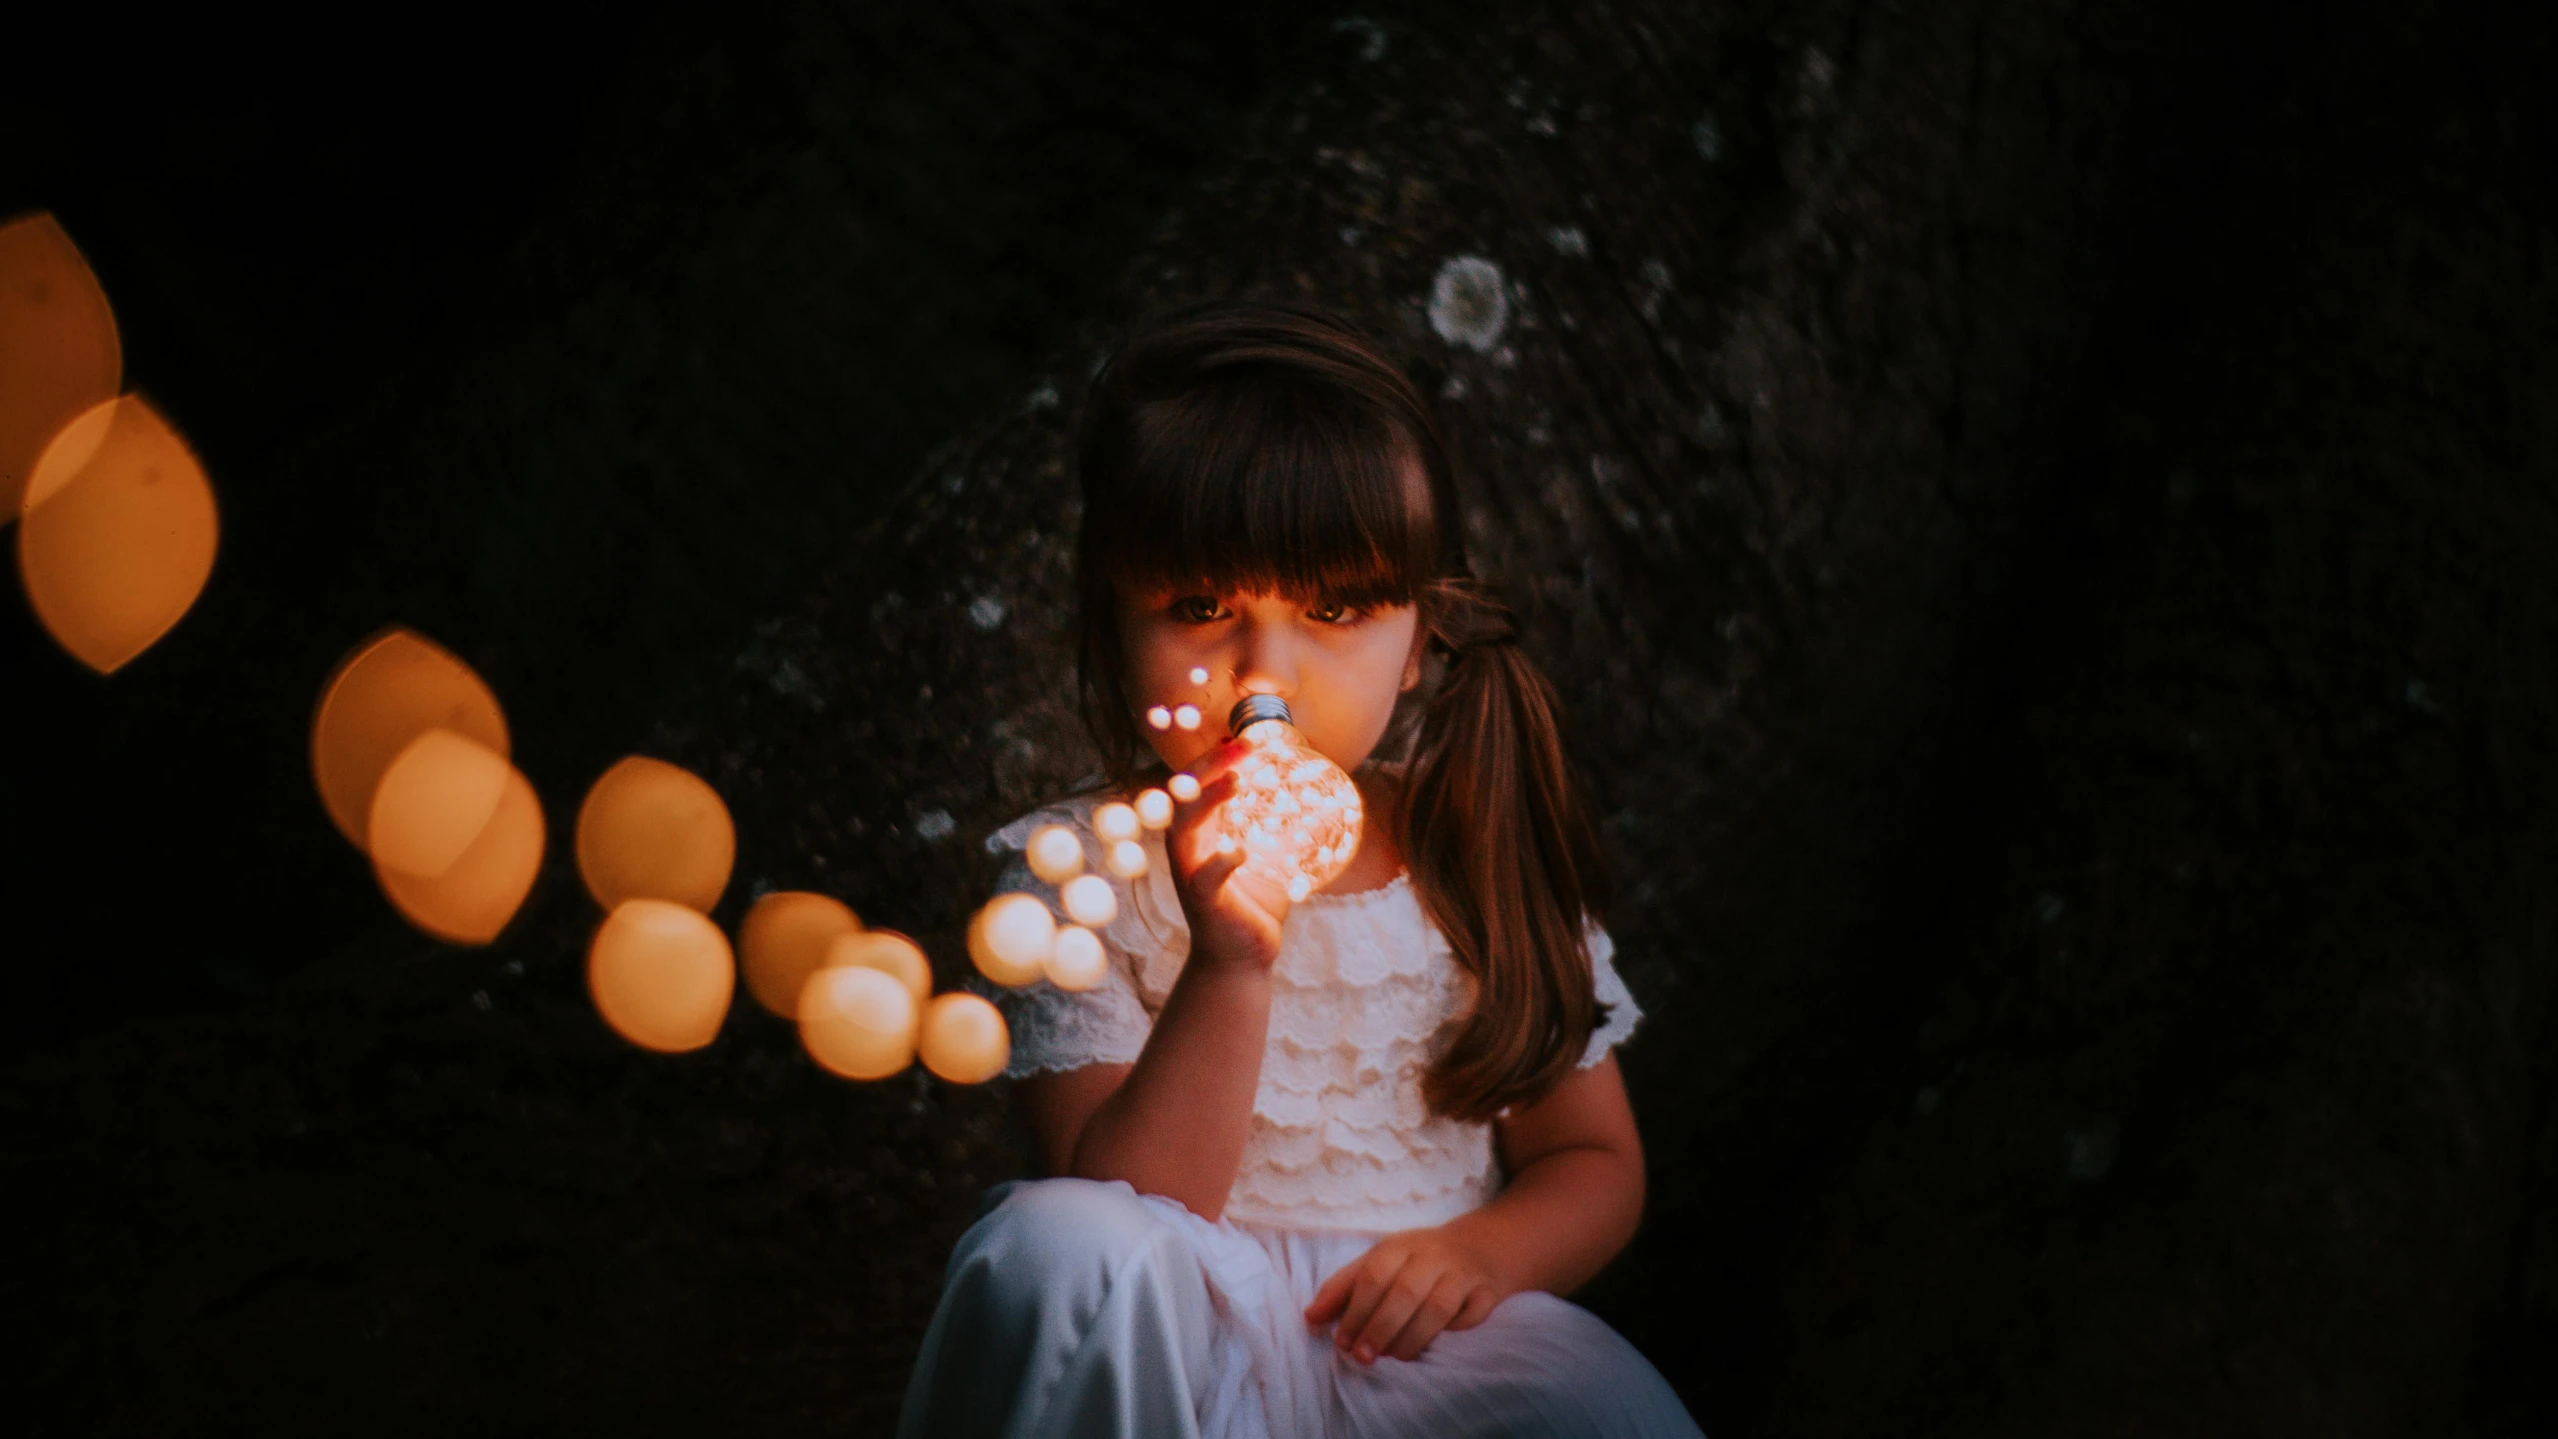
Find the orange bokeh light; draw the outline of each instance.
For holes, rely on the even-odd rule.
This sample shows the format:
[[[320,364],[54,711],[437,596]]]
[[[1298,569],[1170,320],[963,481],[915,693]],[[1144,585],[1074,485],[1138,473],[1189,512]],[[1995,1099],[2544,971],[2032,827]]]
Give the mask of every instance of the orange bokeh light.
[[[388,767],[376,792],[368,827],[368,851],[381,865],[411,875],[431,878],[447,871],[484,829],[497,808],[513,771],[505,757],[453,731],[435,728],[416,738]]]
[[[1009,1059],[1009,1033],[1001,1013],[984,998],[971,993],[953,992],[936,997],[925,1010],[917,1037],[918,1054],[929,1071],[950,1082],[972,1084],[988,1080],[1001,1072]]]
[[[428,729],[441,728],[475,742],[502,757],[510,755],[509,731],[495,696],[469,665],[410,630],[393,628],[368,640],[342,661],[325,685],[314,715],[311,744],[314,779],[332,821],[351,844],[367,849],[374,795],[392,761]]]
[[[608,910],[631,898],[664,899],[707,913],[727,886],[735,854],[735,832],[729,812],[717,793],[690,770],[635,754],[610,767],[594,784],[580,808],[575,839],[579,871],[592,896]]]
[[[864,965],[827,966],[810,976],[798,1009],[803,1044],[818,1064],[843,1077],[864,1080],[884,1078],[905,1069],[914,1057],[919,1007],[909,988],[890,973]]]
[[[27,482],[18,538],[21,574],[31,603],[44,626],[66,650],[98,672],[112,673],[147,648],[187,613],[209,577],[219,537],[214,495],[200,463],[177,432],[143,399],[127,396],[102,402],[65,425],[35,464]]]
[[[19,515],[29,479],[50,441],[76,417],[117,396],[122,386],[120,339],[111,307],[84,258],[50,214],[34,214],[0,225],[0,525]]]
[[[527,780],[510,766],[495,808],[466,848],[441,872],[430,877],[405,873],[375,860],[374,873],[391,903],[417,927],[450,943],[483,945],[495,938],[522,905],[538,873],[547,835],[539,801]]]
[[[834,940],[824,959],[824,967],[867,967],[890,974],[906,987],[919,1007],[930,997],[932,978],[929,963],[922,949],[909,937],[894,930],[876,929]]]
[[[702,1048],[716,1036],[734,995],[735,968],[727,938],[700,912],[670,901],[643,897],[618,904],[600,925],[590,946],[588,977],[591,994],[602,1017],[615,1032],[641,1048],[670,1053]]]
[[[800,891],[776,891],[762,896],[750,908],[740,928],[738,949],[750,992],[771,1014],[795,1019],[800,995],[810,975],[826,966],[829,949],[838,939],[861,932],[860,920],[849,907],[827,895]]]
[[[995,896],[974,915],[966,933],[966,945],[976,967],[992,981],[1012,988],[1036,983],[1054,946],[1057,922],[1044,903],[1030,895],[1016,892]]]

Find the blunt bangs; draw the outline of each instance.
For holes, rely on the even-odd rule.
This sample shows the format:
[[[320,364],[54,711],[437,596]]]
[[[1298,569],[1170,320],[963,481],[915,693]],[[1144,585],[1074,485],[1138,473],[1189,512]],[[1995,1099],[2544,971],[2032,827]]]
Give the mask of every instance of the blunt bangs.
[[[1266,593],[1364,608],[1414,603],[1437,573],[1440,540],[1430,486],[1414,445],[1392,420],[1337,389],[1318,386],[1276,364],[1247,362],[1221,366],[1209,383],[1134,407],[1111,483],[1088,493],[1084,525],[1096,578],[1141,592]]]

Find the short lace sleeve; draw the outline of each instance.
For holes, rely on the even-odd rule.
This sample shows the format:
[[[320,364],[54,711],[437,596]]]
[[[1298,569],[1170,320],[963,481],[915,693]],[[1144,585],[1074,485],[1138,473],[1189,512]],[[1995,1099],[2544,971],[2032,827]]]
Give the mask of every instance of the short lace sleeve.
[[[1014,1079],[1045,1071],[1064,1071],[1102,1063],[1131,1063],[1138,1057],[1151,1030],[1152,1017],[1141,1001],[1132,977],[1133,959],[1106,929],[1102,937],[1110,960],[1101,984],[1090,991],[1068,992],[1042,980],[1022,988],[996,990],[995,1001],[1010,1027],[1011,1051],[1004,1075]],[[1021,853],[1032,830],[1048,823],[1065,823],[1084,840],[1089,854],[1097,860],[1100,847],[1076,810],[1062,807],[1025,816],[987,839],[989,850],[1014,854],[997,882],[996,893],[1028,892],[1054,905],[1053,890],[1032,873]]]
[[[1643,1014],[1612,963],[1613,940],[1604,929],[1593,923],[1586,927],[1585,937],[1593,972],[1595,997],[1606,1010],[1605,1017],[1592,1033],[1578,1067],[1586,1068],[1597,1064],[1616,1046],[1628,1038]]]

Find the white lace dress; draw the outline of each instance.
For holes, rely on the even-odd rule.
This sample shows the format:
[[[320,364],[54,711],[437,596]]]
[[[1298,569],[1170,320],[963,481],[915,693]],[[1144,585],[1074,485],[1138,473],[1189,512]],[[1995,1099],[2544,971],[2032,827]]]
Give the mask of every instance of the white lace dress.
[[[1465,1014],[1472,987],[1405,877],[1363,894],[1309,896],[1285,920],[1251,1132],[1223,1217],[1212,1225],[1177,1203],[1115,1183],[1054,1179],[1001,1186],[958,1249],[908,1392],[901,1435],[1694,1435],[1698,1430],[1652,1366],[1593,1315],[1549,1294],[1515,1294],[1475,1329],[1444,1332],[1418,1360],[1356,1365],[1301,1318],[1318,1285],[1387,1232],[1439,1224],[1485,1203],[1501,1185],[1491,1126],[1431,1114],[1420,1081]],[[1136,1060],[1187,956],[1188,938],[1159,835],[1147,834],[1147,875],[1117,884],[1119,912],[1100,932],[1110,963],[1098,989],[1073,994],[1042,984],[998,995],[1012,1029],[1011,1076]],[[1608,1008],[1580,1063],[1595,1064],[1632,1031],[1640,1012],[1613,968],[1611,940],[1594,924],[1588,932],[1597,998]],[[1088,826],[1094,796],[1024,815],[988,842],[1018,852],[1038,826],[1068,824],[1098,870],[1103,848]],[[1017,857],[998,888],[1054,896]]]

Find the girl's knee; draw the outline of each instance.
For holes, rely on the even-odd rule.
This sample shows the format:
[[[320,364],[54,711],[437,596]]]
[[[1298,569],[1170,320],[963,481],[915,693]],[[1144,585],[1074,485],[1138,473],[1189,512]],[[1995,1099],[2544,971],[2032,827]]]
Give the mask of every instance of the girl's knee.
[[[1042,1295],[1070,1291],[1085,1284],[1106,1284],[1134,1254],[1160,1240],[1165,1222],[1127,1183],[1060,1178],[1017,1183],[963,1238],[952,1260],[952,1278],[974,1270],[981,1280]]]

